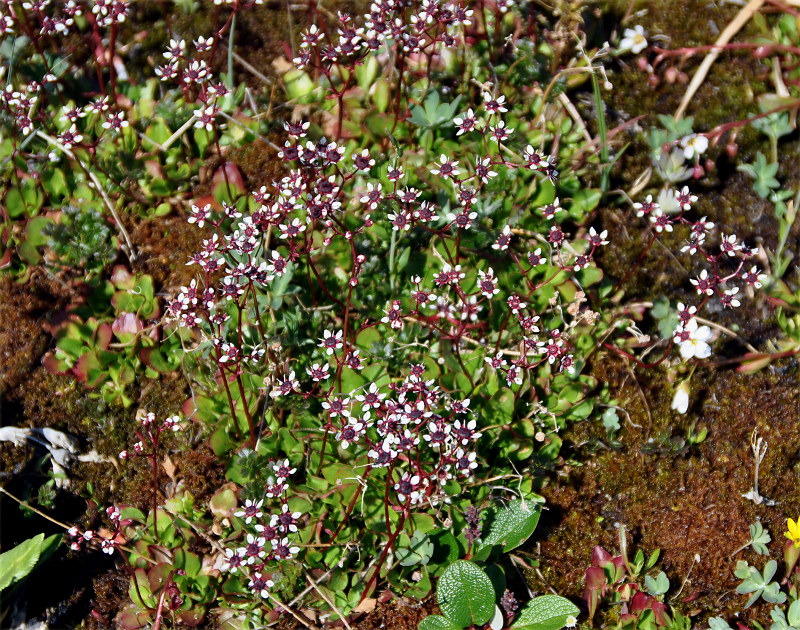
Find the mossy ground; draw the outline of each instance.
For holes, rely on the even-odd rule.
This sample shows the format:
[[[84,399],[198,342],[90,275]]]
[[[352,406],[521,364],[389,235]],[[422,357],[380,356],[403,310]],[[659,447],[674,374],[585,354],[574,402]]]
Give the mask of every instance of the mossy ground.
[[[592,547],[598,544],[617,554],[619,525],[631,531],[631,549],[662,550],[659,567],[667,573],[675,592],[686,579],[680,598],[669,601],[685,613],[699,613],[697,620],[713,615],[731,616],[744,606],[733,573],[737,557],[762,567],[766,560],[747,550],[731,560],[729,554],[748,539],[748,526],[759,518],[772,535],[771,555],[781,563],[786,518],[800,513],[798,438],[800,430],[800,372],[796,361],[788,360],[751,376],[730,369],[697,369],[692,378],[691,408],[685,416],[670,410],[676,366],[642,370],[612,355],[599,356],[590,369],[601,382],[607,383],[631,418],[622,417],[621,449],[611,449],[603,429],[592,423],[579,423],[566,433],[568,467],[543,491],[548,503],[536,535],[540,541],[531,551],[542,567],[527,574],[532,587],[580,597]],[[777,223],[770,204],[754,194],[751,184],[718,145],[707,153],[715,167],[690,187],[700,198],[693,211],[714,221],[721,230],[770,252],[777,245]],[[673,115],[686,87],[661,82],[653,88],[645,71],[611,64],[609,78],[614,85],[613,95],[605,100],[610,128],[642,114],[647,117],[620,141],[632,143],[613,171],[614,185],[627,189],[650,164],[642,129],[657,125],[656,114]],[[754,96],[769,90],[767,66],[745,53],[721,54],[686,113],[695,117],[695,131],[707,131],[719,124],[748,117],[758,111]],[[694,0],[636,2],[631,10],[647,9],[647,14],[629,22],[644,24],[652,40],[663,34],[671,47],[711,44],[739,8]],[[661,296],[690,303],[697,297],[688,281],[698,273],[678,251],[686,234],[678,228],[647,253],[637,271],[624,283],[625,299],[651,301]],[[603,229],[608,229],[612,245],[602,253],[599,264],[613,281],[623,278],[642,253],[647,225],[634,219],[628,207],[606,207],[596,216]],[[740,338],[727,340],[719,351],[724,356],[739,356],[745,352],[744,341],[758,348],[779,334],[772,310],[762,298],[750,295],[740,311],[715,311],[713,320],[736,331]],[[755,428],[769,445],[761,470],[758,490],[779,502],[775,507],[757,506],[741,496],[752,488],[754,462],[748,439]],[[754,161],[756,151],[768,152],[765,138],[747,127],[738,135],[739,160]],[[684,438],[691,427],[708,429],[705,442],[675,455],[667,448],[671,438]],[[800,176],[792,160],[782,160],[779,176],[788,186],[797,187]],[[767,619],[770,605],[750,608],[740,619]],[[800,251],[800,226],[796,224],[789,237],[790,251]],[[632,6],[630,2],[609,2],[607,8],[621,16]],[[691,77],[703,56],[699,55],[679,67]],[[794,135],[782,147],[782,155],[795,155],[798,142]],[[796,254],[787,278],[798,282]],[[754,34],[746,28],[740,39]],[[662,443],[661,452],[649,453]],[[692,567],[695,553],[701,560]],[[603,621],[613,621],[612,612]]]

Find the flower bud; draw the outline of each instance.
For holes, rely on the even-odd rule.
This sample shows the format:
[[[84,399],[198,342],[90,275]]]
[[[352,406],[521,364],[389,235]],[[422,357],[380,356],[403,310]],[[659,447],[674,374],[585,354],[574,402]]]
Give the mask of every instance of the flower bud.
[[[676,390],[672,401],[671,408],[681,414],[685,414],[688,411],[690,387],[688,381],[682,381]]]

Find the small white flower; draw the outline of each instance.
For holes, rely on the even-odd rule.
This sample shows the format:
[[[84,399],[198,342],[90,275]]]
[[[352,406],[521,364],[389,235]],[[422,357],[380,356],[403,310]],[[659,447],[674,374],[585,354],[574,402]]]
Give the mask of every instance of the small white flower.
[[[704,153],[708,147],[708,140],[705,136],[694,134],[690,134],[682,139],[680,143],[684,150],[684,155],[685,159],[690,160],[696,155],[698,156]]]
[[[698,327],[697,319],[691,318],[684,327],[684,331],[688,332],[688,338],[680,343],[680,355],[686,360],[693,358],[705,359],[709,357],[711,353],[710,345],[706,342],[710,339],[712,333],[709,327],[705,325]]]
[[[627,28],[624,32],[624,38],[620,41],[619,50],[622,51],[627,51],[629,50],[635,54],[638,54],[648,46],[648,43],[645,34],[644,28],[640,25],[636,25],[633,29]]]

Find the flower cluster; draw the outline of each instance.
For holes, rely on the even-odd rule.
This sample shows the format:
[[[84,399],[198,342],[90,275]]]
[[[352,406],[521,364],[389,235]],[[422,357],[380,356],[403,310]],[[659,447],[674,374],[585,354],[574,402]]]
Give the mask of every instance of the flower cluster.
[[[163,432],[168,431],[176,432],[180,430],[181,426],[181,420],[179,416],[174,415],[167,418],[161,423],[156,422],[156,415],[151,412],[140,413],[141,430],[134,431],[139,440],[133,445],[132,450],[124,450],[119,453],[119,458],[123,460],[141,456],[150,457],[154,457],[157,450],[160,437]],[[150,450],[146,450],[145,443],[150,446]]]
[[[302,516],[301,512],[294,512],[289,508],[287,494],[289,477],[296,472],[296,468],[291,467],[288,459],[271,463],[271,475],[264,491],[264,498],[257,500],[246,500],[243,506],[233,514],[243,525],[245,530],[244,539],[240,540],[238,546],[229,546],[225,548],[225,555],[220,557],[217,568],[232,574],[242,573],[249,578],[248,586],[252,593],[262,598],[267,598],[274,583],[266,574],[271,563],[288,560],[294,557],[301,549],[290,541],[298,531],[298,525]],[[264,499],[276,501],[281,506],[271,513],[264,509]]]
[[[100,548],[103,553],[112,554],[118,545],[122,526],[120,512],[116,506],[111,506],[106,509],[106,514],[115,529],[111,532],[104,530],[100,531],[88,530],[82,530],[75,526],[68,529],[67,534],[72,540],[69,547],[74,551],[78,551],[88,544],[99,542]]]
[[[735,308],[740,306],[740,287],[733,283],[737,281],[755,289],[760,288],[766,277],[755,265],[749,265],[749,261],[758,255],[758,249],[739,242],[735,234],[721,234],[717,250],[708,247],[707,239],[716,225],[705,217],[693,222],[685,216],[697,199],[690,191],[687,185],[680,190],[675,190],[669,197],[674,200],[678,212],[674,214],[665,213],[658,202],[648,195],[644,201],[632,204],[637,217],[647,217],[654,230],[650,243],[654,242],[662,232],[672,232],[675,225],[684,225],[690,228],[681,251],[702,260],[708,267],[701,270],[698,276],[690,280],[701,300],[699,306],[678,304],[679,323],[674,332],[673,340],[678,346],[682,357],[687,360],[693,358],[707,359],[711,353],[709,342],[712,334],[708,325],[699,325],[695,314],[715,298],[723,308]]]

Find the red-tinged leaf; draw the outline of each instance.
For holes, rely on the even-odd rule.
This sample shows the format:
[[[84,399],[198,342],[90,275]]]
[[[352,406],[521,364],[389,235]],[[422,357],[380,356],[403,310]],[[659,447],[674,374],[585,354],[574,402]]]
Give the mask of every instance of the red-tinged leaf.
[[[183,403],[181,410],[184,415],[188,418],[192,418],[196,412],[197,408],[193,399],[189,398]]]
[[[593,548],[591,555],[591,562],[592,566],[597,567],[602,567],[609,563],[612,559],[612,555],[600,546],[598,545]]]
[[[245,186],[244,181],[240,171],[234,163],[230,162],[226,162],[223,166],[219,167],[212,177],[212,188],[215,193],[219,187],[224,191],[229,184],[231,188],[231,192],[235,193],[245,191]]]
[[[217,211],[221,210],[221,206],[213,196],[214,195],[206,195],[195,199],[193,203],[199,207],[203,207],[206,205],[211,205],[212,209]]]
[[[67,362],[56,358],[53,353],[49,352],[44,356],[42,361],[43,365],[47,371],[53,374],[67,374],[70,370]]]
[[[116,265],[111,276],[111,281],[117,289],[124,289],[129,290],[134,288],[135,284],[135,278],[127,268],[122,265]]]
[[[140,319],[134,313],[124,312],[119,315],[114,321],[111,327],[114,334],[124,343],[133,339],[137,334],[143,330],[144,326]]]
[[[772,358],[768,356],[747,360],[746,357],[751,355],[744,355],[745,360],[743,361],[741,365],[736,368],[736,371],[742,373],[753,373],[762,369],[771,363]]]
[[[147,578],[150,586],[151,592],[158,593],[166,583],[170,572],[172,568],[170,564],[163,562],[158,564],[148,571]]]
[[[657,623],[661,626],[666,626],[666,620],[664,616],[667,610],[667,606],[662,602],[655,599],[651,599],[649,603],[650,607],[653,611],[655,615]]]
[[[136,630],[148,626],[151,620],[151,615],[150,611],[139,607],[134,604],[129,604],[123,608],[116,618],[116,624],[123,630]]]
[[[105,378],[106,373],[101,371],[101,366],[99,360],[94,352],[90,352],[80,357],[72,370],[77,379],[89,387],[95,387]]]
[[[102,350],[107,350],[113,337],[113,330],[111,325],[104,323],[99,326],[96,331],[95,336],[96,345]]]
[[[600,589],[608,582],[604,570],[600,567],[588,567],[585,574],[585,579],[587,588]]]
[[[191,627],[195,627],[201,624],[205,617],[205,610],[201,607],[197,607],[190,610],[178,612],[176,616],[183,623]]]
[[[640,613],[650,607],[649,605],[651,597],[640,591],[633,596],[629,608],[632,614],[636,614]]]
[[[235,484],[229,483],[218,490],[212,497],[209,502],[209,507],[213,515],[218,518],[230,518],[237,505],[237,501],[235,493]]]
[[[8,248],[0,258],[0,269],[3,269],[7,267],[11,264],[11,250]]]

